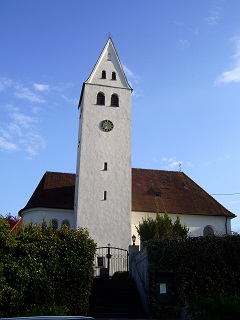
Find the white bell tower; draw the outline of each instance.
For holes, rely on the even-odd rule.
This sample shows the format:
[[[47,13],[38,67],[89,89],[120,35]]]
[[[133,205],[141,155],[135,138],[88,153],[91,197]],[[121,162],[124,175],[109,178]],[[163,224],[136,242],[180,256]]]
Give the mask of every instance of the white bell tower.
[[[132,89],[127,80],[111,38],[109,38],[88,79],[83,85],[79,105],[80,111],[78,145],[74,213],[75,227],[85,227],[98,246],[107,246],[109,242],[111,246],[127,249],[131,241],[131,97]]]

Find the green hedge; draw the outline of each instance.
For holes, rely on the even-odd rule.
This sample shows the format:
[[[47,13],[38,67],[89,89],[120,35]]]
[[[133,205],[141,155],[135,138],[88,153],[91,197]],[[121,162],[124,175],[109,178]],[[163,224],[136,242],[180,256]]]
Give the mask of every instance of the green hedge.
[[[211,297],[214,301],[223,297],[240,296],[240,236],[230,236],[228,237],[209,237],[191,238],[179,240],[168,240],[150,241],[146,242],[149,260],[149,284],[152,313],[155,318],[179,318],[183,311],[189,313],[192,306],[203,299]],[[155,286],[159,272],[173,272],[176,276],[176,301],[174,305],[159,304],[155,294]]]
[[[87,230],[81,228],[77,231],[71,230],[64,226],[59,230],[53,232],[52,225],[48,226],[43,222],[42,226],[30,224],[17,233],[10,233],[6,224],[0,218],[0,316],[5,317],[31,315],[73,315],[86,314],[88,310],[88,300],[90,293],[92,281],[92,264],[96,246],[93,240],[89,238]]]

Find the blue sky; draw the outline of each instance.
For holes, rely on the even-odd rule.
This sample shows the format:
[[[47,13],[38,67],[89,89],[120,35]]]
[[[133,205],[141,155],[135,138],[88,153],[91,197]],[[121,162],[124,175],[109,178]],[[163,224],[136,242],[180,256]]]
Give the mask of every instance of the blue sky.
[[[133,123],[132,130],[132,167],[174,170],[179,170],[179,162],[184,172],[228,209],[239,216],[232,221],[233,229],[240,232],[240,154],[239,150],[240,132],[239,128],[240,112],[240,2],[236,0],[181,0],[157,0],[153,1],[129,0],[114,1],[58,0],[0,0],[0,178],[0,214],[4,215],[8,213],[15,215],[24,207],[45,171],[75,172],[76,162],[78,122],[78,102],[82,84],[88,77],[106,41],[110,32],[129,81],[133,87],[132,106]]]

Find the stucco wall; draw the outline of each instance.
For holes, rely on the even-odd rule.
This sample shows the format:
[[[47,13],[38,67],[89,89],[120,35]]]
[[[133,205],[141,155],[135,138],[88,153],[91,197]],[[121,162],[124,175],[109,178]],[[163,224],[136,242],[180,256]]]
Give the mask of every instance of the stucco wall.
[[[127,249],[131,239],[131,154],[131,89],[127,83],[119,61],[110,40],[109,40],[100,57],[92,73],[86,82],[84,88],[80,110],[82,111],[79,128],[78,156],[74,212],[76,223],[76,227],[80,226],[88,228],[90,235],[97,243],[98,246],[107,246],[109,242],[113,246]],[[114,126],[110,132],[104,132],[100,125],[103,120],[110,120]],[[97,105],[97,95],[100,91],[105,97],[105,105]],[[119,99],[119,107],[111,106],[111,98],[112,94],[116,94]],[[116,72],[116,80],[111,79],[112,72]],[[102,70],[106,71],[106,79],[102,77]],[[104,170],[104,163],[107,163],[107,170]],[[111,53],[111,59],[108,58],[108,53]],[[104,199],[104,192],[106,192],[106,199]]]
[[[230,233],[231,229],[230,221],[229,218],[226,222],[226,217],[222,216],[215,216],[193,215],[179,214],[180,221],[182,225],[186,225],[189,229],[189,236],[194,237],[203,236],[203,231],[204,227],[208,225],[212,227],[215,235],[226,235],[226,224],[227,222],[227,232]],[[131,212],[131,230],[133,235],[134,233],[137,237],[136,244],[140,243],[137,232],[136,227],[142,220],[142,218],[148,216],[154,218],[156,217],[156,213],[135,212]],[[174,222],[177,216],[176,214],[175,214],[169,214],[169,216]]]
[[[23,212],[22,211],[23,224],[26,224],[30,221],[41,224],[43,220],[43,218],[46,219],[47,225],[52,219],[56,219],[58,222],[58,227],[60,228],[64,220],[68,220],[70,224],[70,228],[73,228],[73,210],[52,209],[48,208],[32,208],[34,209],[29,209]]]

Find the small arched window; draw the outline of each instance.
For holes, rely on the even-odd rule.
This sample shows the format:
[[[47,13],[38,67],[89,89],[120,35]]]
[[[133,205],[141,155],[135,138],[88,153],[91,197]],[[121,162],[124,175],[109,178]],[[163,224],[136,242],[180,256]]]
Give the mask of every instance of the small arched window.
[[[119,105],[119,99],[117,95],[116,94],[112,94],[111,99],[111,106],[113,106],[118,107]]]
[[[205,236],[214,236],[214,231],[212,226],[208,225],[204,227],[203,234]]]
[[[52,219],[52,223],[53,229],[54,231],[58,229],[58,221],[56,219]]]
[[[108,53],[108,60],[111,60],[111,53]]]
[[[116,80],[116,72],[112,72],[112,80]]]
[[[65,225],[69,228],[70,228],[70,224],[69,220],[63,220],[62,222],[62,226]]]
[[[105,97],[103,93],[101,92],[100,91],[97,95],[97,105],[105,105]]]
[[[102,79],[106,79],[106,71],[104,69],[102,72]]]

